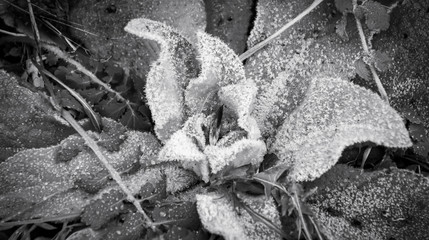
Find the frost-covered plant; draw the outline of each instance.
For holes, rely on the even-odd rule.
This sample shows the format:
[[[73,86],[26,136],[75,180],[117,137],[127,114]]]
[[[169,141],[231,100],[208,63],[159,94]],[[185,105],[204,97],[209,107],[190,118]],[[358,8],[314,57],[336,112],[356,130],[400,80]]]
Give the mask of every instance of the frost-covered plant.
[[[264,84],[264,79],[258,79],[256,83],[245,77],[243,66],[236,55],[223,43],[217,39],[203,33],[198,34],[197,56],[201,63],[200,72],[197,78],[182,79],[187,68],[178,67],[185,62],[174,53],[165,51],[180,48],[180,42],[187,41],[165,25],[145,19],[137,19],[130,21],[125,30],[138,36],[158,41],[162,49],[158,61],[154,63],[148,77],[147,93],[149,105],[152,111],[163,110],[153,114],[158,137],[165,143],[158,156],[158,161],[180,161],[185,168],[192,169],[205,181],[209,181],[210,176],[228,168],[238,168],[248,164],[258,167],[266,151],[277,154],[280,159],[270,169],[276,169],[277,173],[287,171],[289,182],[314,180],[331,168],[337,161],[345,147],[355,143],[369,141],[389,147],[409,147],[411,143],[401,118],[394,110],[374,93],[336,77],[332,77],[328,74],[301,79],[286,78],[281,73],[271,85]],[[212,229],[225,229],[219,225],[222,221],[210,222],[211,216],[206,207],[213,208],[214,203],[201,195],[197,199],[202,223],[212,222],[205,228]],[[214,112],[219,106],[224,106],[224,120],[219,122],[218,115]],[[274,111],[278,114],[280,110],[287,108],[284,115],[269,115]],[[217,130],[221,133],[212,141],[212,132]],[[221,232],[225,236],[232,239],[236,236],[231,229],[231,235]],[[224,206],[220,202],[217,209],[221,211]],[[277,131],[269,130],[276,126],[280,126]],[[259,133],[261,128],[264,136]]]
[[[339,78],[333,78],[328,75],[314,76],[309,79],[286,79],[281,75],[269,86],[264,86],[258,90],[254,84],[263,85],[264,79],[258,79],[258,84],[245,77],[243,66],[236,55],[224,43],[204,33],[199,33],[198,56],[201,64],[199,77],[184,79],[180,77],[186,72],[186,68],[178,68],[185,61],[171,53],[167,54],[168,49],[180,48],[178,34],[163,24],[144,19],[137,19],[130,22],[125,29],[129,32],[137,35],[159,41],[163,49],[158,60],[149,73],[146,90],[150,107],[153,112],[157,135],[165,144],[159,155],[159,161],[174,160],[183,162],[185,166],[191,165],[204,180],[208,182],[209,175],[217,172],[229,164],[238,167],[247,164],[259,165],[265,152],[265,145],[260,142],[268,138],[272,143],[267,150],[277,154],[280,159],[279,165],[284,164],[284,170],[289,170],[289,179],[293,181],[314,180],[335,164],[344,148],[349,145],[360,142],[369,141],[389,147],[410,147],[408,134],[403,125],[401,117],[375,94]],[[226,120],[221,125],[221,137],[219,141],[212,142],[206,141],[205,129],[212,129],[214,110],[221,105],[225,106]],[[285,119],[276,133],[267,131],[267,126],[273,127],[270,112],[280,107],[289,107],[289,112],[281,117]],[[263,130],[265,139],[260,135],[259,128]],[[222,131],[223,127],[230,130]],[[244,130],[244,134],[237,133]]]
[[[265,171],[275,177],[269,178],[273,184],[283,172],[287,172],[287,181],[292,183],[317,179],[337,162],[344,147],[355,143],[369,141],[389,147],[409,147],[411,143],[401,118],[390,106],[374,93],[328,73],[300,78],[282,73],[271,83],[264,79],[246,77],[244,68],[237,55],[220,40],[202,32],[197,34],[198,44],[194,46],[174,29],[162,23],[146,19],[134,19],[125,27],[126,31],[140,37],[156,41],[160,46],[159,59],[154,62],[148,75],[145,91],[155,124],[155,133],[162,146],[153,143],[156,139],[153,135],[127,131],[112,134],[127,137],[117,152],[111,153],[104,151],[110,161],[116,163],[117,171],[126,172],[136,161],[147,166],[169,161],[177,161],[186,169],[193,170],[203,181],[214,184],[216,178],[225,173],[237,170],[242,177],[253,177],[267,153],[275,153],[279,158]],[[86,206],[89,213],[100,208],[113,213],[99,218],[84,217],[86,222],[95,229],[104,225],[123,210],[121,194],[114,185],[105,181],[105,170],[94,163],[89,150],[81,148],[80,140],[71,137],[58,146],[53,146],[48,150],[30,150],[17,154],[1,164],[1,193],[4,208],[0,211],[5,216],[14,211],[29,217],[64,214],[69,214]],[[273,230],[279,226],[279,215],[271,198],[251,197],[245,194],[234,195],[240,204],[236,205],[223,190],[196,195],[196,205],[202,224],[211,232],[223,235],[227,239],[278,239],[280,234]],[[143,194],[141,187],[160,171],[147,172],[142,169],[136,173],[125,176],[124,181],[132,194]],[[44,204],[53,206],[50,212],[35,212],[30,202],[25,200],[33,195]],[[67,197],[73,210],[58,201]],[[135,215],[127,215],[128,222],[134,223]],[[9,204],[18,198],[22,204],[13,206]],[[26,174],[16,174],[14,169],[27,170]],[[42,202],[51,195],[59,196],[47,202]],[[103,205],[98,202],[112,202],[113,207]],[[58,150],[62,161],[55,162]],[[266,218],[268,223],[262,225],[260,220]],[[38,162],[43,154],[50,156]],[[34,169],[25,169],[29,162]],[[59,206],[65,207],[66,212],[61,212]],[[94,200],[92,205],[88,202],[90,198]],[[102,135],[93,134],[102,140]],[[37,152],[36,158],[29,160]]]

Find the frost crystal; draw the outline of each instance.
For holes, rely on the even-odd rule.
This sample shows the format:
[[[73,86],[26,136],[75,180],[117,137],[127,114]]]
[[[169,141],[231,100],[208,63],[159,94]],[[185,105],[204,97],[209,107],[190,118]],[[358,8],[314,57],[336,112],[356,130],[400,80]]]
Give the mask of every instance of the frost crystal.
[[[317,193],[309,198],[312,209],[321,226],[323,232],[332,239],[429,239],[427,228],[429,216],[429,209],[427,208],[429,184],[427,177],[404,170],[392,168],[384,171],[367,172],[363,173],[359,170],[343,165],[337,165],[314,182],[307,184],[309,188],[319,187]]]
[[[211,232],[223,236],[226,240],[233,239],[262,239],[266,240],[271,239],[280,239],[280,236],[261,222],[257,221],[243,208],[234,208],[233,204],[229,199],[222,195],[215,193],[211,193],[207,194],[200,194],[196,196],[197,202],[197,209],[202,223],[205,228]],[[280,226],[280,219],[278,215],[278,212],[272,200],[267,200],[263,197],[252,197],[243,195],[241,197],[244,203],[276,225]]]
[[[174,30],[162,24],[145,19],[134,19],[127,25],[126,30],[140,37],[155,40],[160,43],[161,51],[159,60],[152,67],[149,73],[146,90],[149,102],[155,122],[155,129],[158,136],[165,144],[158,156],[158,161],[180,161],[183,167],[192,170],[205,181],[209,181],[210,167],[213,173],[217,172],[227,166],[240,166],[248,164],[258,165],[263,159],[266,149],[264,142],[259,139],[261,135],[255,119],[251,115],[257,90],[254,83],[246,80],[243,66],[238,57],[227,45],[218,39],[202,32],[197,33],[198,40],[197,49],[199,60],[201,64],[201,71],[197,78],[181,74],[178,67],[181,59],[193,59],[193,52],[190,45],[184,44],[179,44],[184,38],[179,36]],[[236,123],[238,129],[229,129],[222,135],[227,136],[229,132],[244,130],[245,134],[237,134],[247,139],[241,139],[235,143],[228,143],[228,146],[215,145],[218,140],[208,143],[206,139],[208,133],[214,130],[218,131],[225,130],[225,126],[214,126],[211,121],[213,110],[218,109],[221,104],[233,115],[229,121]],[[230,124],[225,117],[223,125]],[[228,142],[226,138],[221,142]]]
[[[411,146],[411,142],[401,118],[396,111],[383,101],[375,93],[338,78],[323,77],[314,78],[303,102],[285,121],[277,134],[271,151],[277,153],[280,160],[279,164],[285,163],[290,167],[289,178],[295,181],[313,180],[325,172],[337,162],[344,148],[355,143],[369,141],[389,147],[399,147],[403,148]]]
[[[191,79],[185,93],[186,104],[189,109],[189,115],[199,113],[202,111],[213,111],[213,109],[219,101],[216,99],[219,88],[228,85],[245,81],[245,76],[243,67],[236,54],[224,43],[220,40],[205,33],[199,31],[198,36],[198,51],[201,64],[201,72],[197,79]]]
[[[126,25],[125,30],[142,38],[153,40],[157,42],[160,46],[159,58],[152,65],[147,77],[146,92],[148,103],[152,113],[155,124],[155,130],[159,139],[164,142],[169,139],[171,135],[181,127],[185,119],[183,90],[188,83],[190,77],[194,77],[198,67],[193,64],[195,56],[190,43],[173,29],[168,26],[158,22],[142,18],[132,20]]]
[[[216,173],[222,169],[226,166],[231,166],[237,168],[250,163],[251,164],[258,166],[266,152],[266,147],[264,142],[259,140],[246,139],[242,139],[234,142],[232,145],[227,147],[221,146],[213,146],[211,145],[207,146],[204,152],[207,156],[211,166],[212,173]]]

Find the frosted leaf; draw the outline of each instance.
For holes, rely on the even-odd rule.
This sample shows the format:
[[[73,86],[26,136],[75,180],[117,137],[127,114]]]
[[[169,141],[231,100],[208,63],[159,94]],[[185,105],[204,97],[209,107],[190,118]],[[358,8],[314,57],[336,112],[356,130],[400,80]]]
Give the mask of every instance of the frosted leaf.
[[[184,130],[180,130],[175,132],[172,136],[166,143],[161,150],[158,156],[158,160],[161,161],[203,161],[205,158],[204,154],[200,150],[191,137],[188,136]]]
[[[195,139],[197,146],[201,148],[199,149],[204,149],[206,144],[206,141],[203,129],[203,126],[208,124],[207,121],[206,117],[202,114],[197,114],[192,116],[186,121],[186,122],[183,127],[183,129],[187,134],[191,138]]]
[[[206,154],[211,168],[212,173],[216,173],[224,168],[224,167],[229,166],[236,168],[240,167],[247,164],[250,164],[258,166],[263,160],[263,156],[264,156],[266,152],[266,148],[265,143],[261,140],[256,140],[243,138],[234,142],[229,146],[225,146],[211,145],[206,146],[204,153]]]
[[[285,118],[302,100],[302,90],[308,82],[304,80],[322,73],[327,72],[336,77],[350,78],[355,76],[355,69],[354,64],[355,60],[360,58],[362,54],[361,45],[357,31],[348,31],[350,40],[346,43],[334,32],[336,21],[329,17],[334,7],[331,2],[323,1],[319,6],[280,36],[248,59],[245,64],[246,76],[258,85],[258,93],[253,114],[257,121],[262,134],[265,138],[275,134],[277,128],[281,125]],[[257,16],[248,41],[249,48],[262,41],[282,27],[299,14],[313,2],[312,0],[298,1],[265,0],[257,2]],[[294,90],[289,87],[295,85],[294,81],[303,84]]]
[[[370,1],[366,1],[359,7],[363,9],[364,14],[366,18],[366,22],[365,22],[368,28],[373,31],[387,30],[389,28],[390,24],[390,15],[388,11],[388,7],[385,6],[380,3],[375,1],[369,0]]]
[[[379,98],[379,96],[363,88],[338,78],[321,77],[313,79],[305,99],[285,121],[276,136],[275,142],[270,150],[278,155],[280,160],[278,164],[284,163],[290,167],[289,180],[300,181],[313,180],[328,170],[336,163],[344,148],[355,143],[368,141],[388,147],[399,147],[404,148],[412,145],[402,120],[395,110]]]
[[[0,164],[0,218],[10,217],[14,220],[19,220],[32,218],[55,217],[66,214],[77,214],[92,197],[97,195],[87,193],[75,183],[90,176],[96,177],[100,174],[105,176],[109,176],[104,167],[89,148],[85,148],[66,162],[57,161],[57,154],[63,143],[46,148],[24,150],[16,154]],[[151,134],[128,130],[126,139],[119,147],[119,152],[110,152],[105,149],[100,149],[112,166],[118,171],[126,171],[142,158],[150,158],[154,152],[141,151],[146,143],[156,139]],[[66,138],[63,142],[75,141],[77,137],[73,135]],[[107,182],[99,186],[93,186],[100,188],[110,187]],[[89,132],[91,136],[95,138],[100,135]],[[90,180],[85,184],[91,184]],[[145,157],[139,155],[147,155]]]
[[[280,239],[280,236],[261,222],[257,221],[243,208],[235,208],[232,202],[224,196],[216,193],[210,193],[206,194],[200,194],[196,195],[197,203],[197,209],[202,223],[205,228],[212,233],[220,235],[227,239],[259,239]],[[277,210],[272,200],[267,200],[263,197],[255,197],[243,196],[242,201],[255,211],[265,217],[278,226],[280,226],[280,221]]]
[[[248,83],[242,84],[234,84],[223,87],[218,91],[219,98],[223,104],[232,109],[238,119],[238,125],[242,128],[248,132],[248,139],[258,139],[261,135],[257,124],[255,119],[251,115],[253,108],[257,91],[256,85],[250,81]]]
[[[383,171],[367,172],[362,173],[360,169],[356,169],[343,165],[337,165],[313,182],[309,183],[306,187],[311,188],[318,187],[318,191],[308,199],[313,212],[320,225],[322,231],[333,239],[429,239],[427,228],[429,221],[429,210],[426,205],[429,200],[429,182],[427,178],[409,171],[401,169],[391,168]]]
[[[353,11],[353,7],[352,0],[335,0],[335,6],[337,9],[339,11],[343,13],[351,12]]]
[[[60,116],[44,98],[43,94],[38,92],[34,92],[20,85],[17,77],[0,69],[0,133],[0,162],[11,156],[19,150],[44,147],[56,144],[74,132],[74,131]]]
[[[72,233],[72,234],[67,237],[66,240],[73,240],[90,239],[100,239],[102,236],[100,232],[95,231],[92,229],[88,227],[89,228],[85,228]]]
[[[256,119],[261,130],[266,137],[274,135],[278,127],[280,127],[286,117],[303,101],[306,92],[309,86],[309,81],[306,81],[298,76],[294,76],[286,71],[278,75],[272,82],[272,84],[262,87],[263,91],[259,95],[252,114]]]
[[[158,156],[158,161],[179,161],[185,169],[189,169],[194,171],[198,175],[205,181],[207,182],[209,178],[209,174],[208,165],[205,154],[201,151],[192,138],[183,130],[179,130],[172,135],[161,150]]]
[[[147,77],[146,90],[146,95],[149,107],[150,107],[155,124],[155,131],[159,139],[163,142],[169,139],[172,134],[180,128],[185,119],[183,91],[187,84],[189,77],[194,76],[196,69],[192,63],[195,57],[191,44],[183,37],[178,34],[173,28],[158,22],[147,19],[141,18],[131,20],[125,28],[126,31],[139,37],[155,41],[159,44],[160,48],[159,57],[152,65]]]
[[[106,193],[103,193],[100,198],[94,200],[84,208],[84,210],[81,216],[81,221],[90,226],[94,229],[98,230],[99,229],[113,218],[119,215],[125,208],[123,200],[126,199],[125,194],[120,190],[114,189]]]
[[[199,59],[201,63],[201,72],[197,79],[191,79],[185,93],[186,105],[189,111],[189,115],[197,113],[209,111],[213,111],[215,106],[219,103],[216,94],[220,87],[245,81],[245,75],[243,66],[237,55],[224,43],[220,40],[200,31],[197,35],[198,37],[198,47]]]

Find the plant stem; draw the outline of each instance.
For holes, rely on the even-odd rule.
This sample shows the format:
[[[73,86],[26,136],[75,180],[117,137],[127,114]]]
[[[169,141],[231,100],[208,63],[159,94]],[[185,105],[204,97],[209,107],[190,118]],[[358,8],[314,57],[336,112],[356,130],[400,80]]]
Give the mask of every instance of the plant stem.
[[[128,200],[133,203],[139,213],[143,215],[145,221],[145,224],[153,228],[156,228],[152,224],[153,222],[144,211],[141,206],[139,202],[133,195],[122,180],[120,175],[108,161],[101,151],[97,144],[85,131],[76,121],[69,112],[63,109],[61,113],[62,115],[70,124],[82,137],[85,141],[88,146],[89,146],[99,159],[109,172],[112,177],[126,195]]]
[[[97,76],[87,69],[81,64],[73,59],[66,53],[65,53],[59,48],[53,45],[44,43],[42,46],[45,49],[53,53],[60,58],[64,60],[70,64],[76,66],[77,70],[88,76],[93,82],[98,84],[108,91],[109,92],[113,93],[119,101],[127,102],[127,100],[123,97],[118,92],[114,90],[107,84],[100,80]]]
[[[322,2],[324,0],[315,0],[309,7],[302,12],[296,17],[281,28],[269,37],[263,41],[257,44],[239,56],[240,61],[243,61],[248,58],[268,44],[280,35],[289,28],[299,21],[308,14]]]
[[[377,73],[373,64],[368,64],[372,75],[375,82],[377,86],[379,92],[382,99],[389,103],[389,100],[386,92]],[[355,14],[353,14],[356,22],[357,27],[361,41],[364,52],[369,56],[370,54],[369,48],[366,39],[365,35],[363,31],[362,25],[360,21]],[[353,0],[353,11],[354,13],[357,6],[357,0]]]

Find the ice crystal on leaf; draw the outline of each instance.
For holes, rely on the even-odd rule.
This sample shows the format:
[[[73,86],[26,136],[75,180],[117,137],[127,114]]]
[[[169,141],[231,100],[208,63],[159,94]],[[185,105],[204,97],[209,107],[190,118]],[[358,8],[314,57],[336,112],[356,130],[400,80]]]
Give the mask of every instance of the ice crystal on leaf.
[[[155,130],[159,139],[164,142],[169,139],[172,134],[179,129],[184,120],[184,97],[182,92],[189,81],[189,78],[194,76],[197,68],[193,63],[195,57],[190,43],[170,27],[159,22],[141,18],[132,20],[126,25],[125,30],[140,37],[156,41],[160,46],[159,58],[152,65],[147,77],[146,92],[148,103],[153,115],[155,123]]]
[[[312,180],[318,177],[330,168],[336,163],[345,147],[356,143],[368,141],[389,147],[408,147],[412,145],[401,118],[396,111],[378,97],[375,93],[341,79],[320,76],[313,79],[303,102],[289,115],[276,135],[271,151],[277,153],[280,159],[279,164],[287,163],[290,167],[289,178],[295,181],[301,181]]]
[[[42,93],[34,92],[20,85],[17,77],[2,70],[0,72],[0,133],[0,162],[13,155],[17,150],[21,150],[29,148],[33,148],[46,147],[58,143],[63,139],[74,132],[60,117],[56,112],[52,110],[49,102],[45,100]]]
[[[312,32],[328,28],[331,24],[325,16],[330,4],[325,2],[305,18],[288,30],[288,34],[284,34],[250,58],[246,64],[246,75],[255,81],[258,87],[258,92],[253,112],[263,136],[267,138],[268,150],[277,154],[280,159],[274,167],[281,166],[289,171],[289,180],[298,181],[314,180],[335,164],[346,146],[359,142],[369,141],[390,147],[410,147],[411,142],[401,118],[395,110],[385,103],[374,93],[351,83],[347,79],[355,74],[355,61],[361,58],[361,47],[358,39],[351,36],[349,44],[343,43],[336,34],[322,31],[318,36],[311,35]],[[289,19],[299,14],[311,1],[287,2],[275,0],[258,2],[255,26],[251,33],[248,43],[251,46],[264,39],[289,21]],[[348,2],[341,7],[344,11],[350,7]]]
[[[123,201],[125,198],[125,194],[120,190],[115,189],[103,194],[102,197],[93,201],[85,207],[83,212],[81,216],[81,220],[88,225],[89,225],[96,230],[100,228],[105,224],[111,219],[119,215],[125,209]]]
[[[185,93],[187,107],[189,108],[190,114],[195,114],[205,110],[212,111],[214,106],[219,103],[217,93],[220,87],[226,86],[231,84],[240,83],[244,83],[245,79],[244,69],[236,54],[225,44],[218,39],[210,36],[207,34],[200,32],[198,35],[198,48],[199,57],[202,64],[201,68],[201,72],[197,79],[191,79]]]
[[[308,188],[318,187],[318,191],[308,199],[312,209],[321,226],[323,232],[331,239],[429,239],[427,228],[429,216],[429,211],[427,207],[429,183],[428,178],[406,170],[393,168],[382,171],[368,172],[363,173],[359,170],[343,165],[337,165],[309,185]]]
[[[244,208],[236,208],[231,200],[219,193],[209,193],[211,194],[198,195],[196,196],[197,202],[197,208],[202,224],[208,230],[213,233],[221,235],[227,240],[232,239],[280,239],[280,236],[262,222],[256,221],[252,217]],[[280,225],[280,220],[278,212],[272,200],[267,200],[263,197],[257,197],[257,198],[244,195],[243,194],[242,199],[245,204],[249,205],[251,209],[267,218],[274,224],[278,226]]]
[[[54,217],[74,213],[79,213],[86,204],[93,198],[97,196],[95,192],[103,192],[103,188],[109,187],[112,183],[107,181],[97,181],[110,176],[89,148],[82,148],[73,158],[70,154],[67,162],[58,161],[59,150],[66,144],[69,148],[74,142],[78,143],[82,140],[73,135],[65,139],[62,143],[46,148],[24,150],[16,154],[0,164],[0,218],[25,219],[39,217]],[[137,162],[144,161],[155,157],[158,152],[159,146],[154,145],[156,138],[150,134],[133,131],[127,131],[125,140],[119,147],[118,152],[111,152],[105,149],[101,148],[111,165],[119,172],[125,172]],[[137,193],[140,187],[134,187],[126,177],[124,181],[128,183],[131,190]],[[137,181],[139,173],[132,177]],[[97,137],[97,133],[91,133],[92,137]],[[112,120],[112,124],[118,124]],[[88,193],[87,189],[92,189]]]
[[[187,61],[195,55],[186,55],[185,52],[194,54],[194,51],[182,49],[191,45],[182,44],[173,49],[167,44],[161,44],[161,55],[150,71],[147,84],[146,91],[155,122],[160,127],[155,127],[158,136],[165,144],[158,157],[158,161],[180,161],[185,168],[192,170],[205,181],[209,180],[210,173],[215,173],[228,165],[233,166],[239,166],[248,164],[259,165],[266,151],[265,144],[260,138],[260,133],[256,121],[251,115],[257,89],[253,82],[246,80],[243,66],[238,57],[224,42],[200,31],[197,35],[198,42],[196,49],[201,70],[198,76],[193,78],[186,74],[186,68],[179,68],[179,64]],[[230,129],[230,133],[241,129],[246,132],[245,138],[227,146],[206,141],[207,131],[218,130],[213,128],[214,110],[224,105],[240,129]],[[162,24],[144,19],[134,19],[126,26],[125,30],[140,37],[156,40],[161,43],[172,43],[179,34],[173,29]],[[162,135],[160,129],[169,124],[175,127],[168,127],[168,133]],[[168,71],[177,71],[168,75],[161,74]],[[187,76],[187,78],[178,78],[174,76]],[[165,119],[171,119],[171,123],[166,123]],[[162,70],[160,66],[165,66]]]

